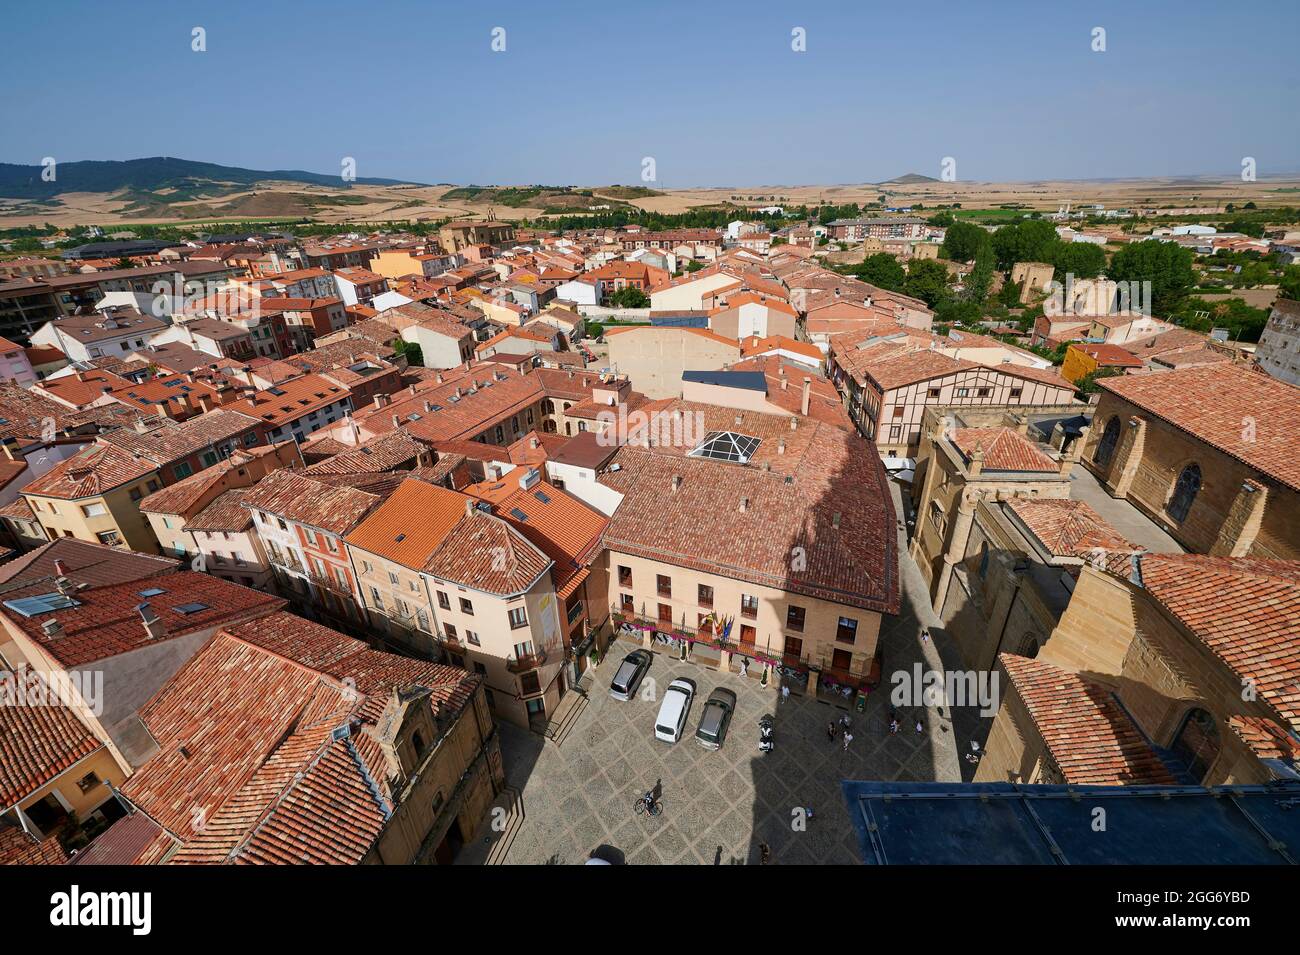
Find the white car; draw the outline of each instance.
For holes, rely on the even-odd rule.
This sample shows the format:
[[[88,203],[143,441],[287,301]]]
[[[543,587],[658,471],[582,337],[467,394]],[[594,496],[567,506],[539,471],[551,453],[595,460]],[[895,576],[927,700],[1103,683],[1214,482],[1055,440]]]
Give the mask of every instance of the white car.
[[[695,686],[692,681],[685,679],[676,679],[671,682],[666,691],[655,722],[655,738],[673,744],[680,739],[684,731],[691,703],[695,694]]]

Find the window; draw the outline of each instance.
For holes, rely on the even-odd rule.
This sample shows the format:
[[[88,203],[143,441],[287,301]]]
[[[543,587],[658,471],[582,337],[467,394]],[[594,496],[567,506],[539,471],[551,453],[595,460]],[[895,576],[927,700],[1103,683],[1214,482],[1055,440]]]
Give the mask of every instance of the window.
[[[382,598],[380,594],[376,588],[372,587],[370,589],[372,604],[378,609],[382,610],[384,606]]]
[[[741,594],[741,615],[750,618],[756,617],[758,609],[758,598],[755,596]]]
[[[941,392],[941,388],[929,388],[927,393],[929,398],[933,398],[936,399],[940,397]]]
[[[631,589],[633,585],[632,570],[628,567],[620,565],[618,568],[618,583],[621,588]]]
[[[398,586],[400,582],[397,574],[391,571],[388,572],[388,577],[391,585]]]
[[[1174,754],[1186,767],[1191,777],[1199,783],[1205,778],[1219,754],[1222,745],[1218,729],[1212,715],[1203,709],[1195,708],[1187,713],[1173,741],[1171,748]]]
[[[892,417],[896,419],[903,417],[905,409],[901,406],[897,406],[892,409]]]
[[[1199,466],[1193,463],[1186,466],[1179,475],[1174,487],[1173,493],[1167,507],[1167,512],[1172,520],[1178,523],[1185,521],[1201,486],[1201,472]]]
[[[160,489],[160,486],[156,480],[151,479],[146,483],[146,487],[149,493],[153,493]]]
[[[106,515],[107,511],[103,503],[93,503],[81,506],[83,513],[86,517],[93,517]]]
[[[657,575],[657,593],[659,596],[670,597],[672,592],[671,585],[671,578],[665,575]]]
[[[963,397],[968,397],[969,393],[969,388],[956,388],[956,397],[962,398]]]
[[[427,613],[424,609],[417,609],[416,613],[417,621],[417,625],[419,629],[425,632],[430,632],[429,619]]]
[[[1010,397],[1014,399],[1020,398],[1023,392],[1023,388],[1014,388],[1010,390]]]
[[[793,605],[788,605],[787,610],[786,629],[798,632],[803,632],[805,624],[805,608]]]
[[[373,571],[373,565],[369,561],[363,560],[362,562],[363,568],[363,572],[370,575]]]
[[[192,474],[194,470],[188,461],[183,461],[173,466],[173,473],[176,480],[180,480]]]
[[[857,620],[853,618],[840,617],[838,621],[836,637],[837,641],[849,643],[854,643],[856,639],[857,625]]]
[[[508,610],[508,617],[511,629],[518,629],[528,625],[526,610],[524,607],[519,607]]]
[[[79,789],[83,794],[88,792],[98,786],[102,782],[94,772],[90,772],[77,781],[77,785]]]
[[[441,609],[447,610],[451,609],[449,598],[445,592],[437,591],[437,598],[438,604]]]
[[[752,649],[756,640],[756,631],[754,627],[749,625],[741,625],[740,632],[740,642],[742,646]]]
[[[701,607],[713,608],[714,592],[711,586],[701,584],[698,587],[698,602]]]
[[[466,629],[465,633],[467,642],[471,645],[476,646],[480,646],[481,644],[478,636],[474,631]]]
[[[521,675],[520,679],[521,695],[530,695],[540,692],[540,686],[539,677],[536,671],[531,671]],[[539,715],[545,710],[541,707],[542,701],[530,701],[528,708],[530,715]],[[535,709],[532,702],[535,702],[540,705]]]
[[[144,495],[139,487],[132,487],[129,492],[129,497],[131,501],[136,502],[140,501]]]
[[[117,531],[105,531],[97,534],[98,542],[112,546],[116,546],[122,543],[122,539]],[[70,537],[73,536],[70,531],[65,531],[65,535]]]
[[[660,603],[657,606],[658,621],[666,624],[671,625],[672,621],[672,605]]]
[[[1094,462],[1100,467],[1104,468],[1108,467],[1119,439],[1121,424],[1118,416],[1112,416],[1106,424],[1094,454]]]
[[[472,602],[469,599],[461,597],[459,601],[461,611],[467,615],[473,615],[474,613]]]
[[[453,625],[449,624],[444,624],[444,632],[447,638],[455,641],[458,637],[457,628]]]
[[[977,388],[977,397],[988,397],[991,392],[989,388],[986,387],[982,388]]]

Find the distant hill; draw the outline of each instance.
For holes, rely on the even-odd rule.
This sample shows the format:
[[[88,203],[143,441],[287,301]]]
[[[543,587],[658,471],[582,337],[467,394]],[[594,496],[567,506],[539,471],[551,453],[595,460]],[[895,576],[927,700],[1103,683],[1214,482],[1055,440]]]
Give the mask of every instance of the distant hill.
[[[920,174],[914,173],[910,173],[876,184],[879,185],[890,185],[894,184],[903,185],[940,182],[938,179]]]
[[[72,161],[58,163],[55,182],[46,182],[41,179],[42,166],[0,163],[0,196],[17,199],[40,200],[71,192],[112,193],[125,189],[137,193],[149,193],[169,189],[168,200],[216,198],[263,181],[284,181],[339,188],[349,186],[339,176],[295,170],[255,170],[167,157],[153,157],[123,161]],[[356,184],[382,186],[408,184],[402,180],[375,178],[356,178]]]

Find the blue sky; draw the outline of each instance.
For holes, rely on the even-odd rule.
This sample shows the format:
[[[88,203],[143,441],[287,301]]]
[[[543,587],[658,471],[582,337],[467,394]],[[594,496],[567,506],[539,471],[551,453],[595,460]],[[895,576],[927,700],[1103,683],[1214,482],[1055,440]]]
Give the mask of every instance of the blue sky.
[[[865,182],[914,171],[938,177],[943,157],[954,157],[959,180],[1005,180],[1236,173],[1244,156],[1255,157],[1260,175],[1300,171],[1300,58],[1300,3],[1263,1],[1245,8],[1196,0],[1068,3],[976,2],[622,2],[298,2],[144,3],[14,3],[5,8],[5,55],[0,61],[0,161],[28,163],[166,155],[251,167],[337,172],[344,155],[357,158],[357,174],[430,182],[598,184],[639,182],[642,157],[655,157],[660,187]],[[205,28],[208,52],[191,51],[191,30]],[[790,50],[794,27],[806,29],[807,52]],[[492,28],[505,28],[506,51],[492,52]],[[1092,30],[1106,29],[1106,52],[1092,52]]]

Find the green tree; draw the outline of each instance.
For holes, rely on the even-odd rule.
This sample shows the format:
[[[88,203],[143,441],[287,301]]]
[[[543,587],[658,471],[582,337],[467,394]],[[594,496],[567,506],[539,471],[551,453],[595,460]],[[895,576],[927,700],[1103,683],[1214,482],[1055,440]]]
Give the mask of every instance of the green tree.
[[[993,255],[991,244],[986,241],[977,248],[973,269],[966,277],[964,284],[964,297],[970,302],[982,305],[987,297],[993,274]]]
[[[1020,304],[1020,297],[1024,283],[1008,281],[1003,284],[998,296],[998,302],[1007,308],[1017,308]]]
[[[1102,367],[1084,375],[1077,383],[1078,390],[1083,394],[1091,394],[1100,390],[1096,383],[1097,379],[1112,377],[1122,374],[1122,369],[1111,367]]]
[[[405,358],[408,366],[423,366],[422,350],[419,344],[406,341],[397,337],[391,344],[397,356]]]
[[[1192,251],[1173,244],[1154,239],[1127,245],[1116,252],[1107,271],[1108,278],[1122,282],[1151,282],[1151,306],[1157,314],[1166,314],[1175,310],[1193,284],[1195,276],[1192,265],[1194,258]]]
[[[1008,272],[1017,262],[1044,261],[1052,243],[1058,241],[1054,226],[1048,220],[1034,220],[1030,219],[1002,226],[993,233],[992,239],[997,268]]]
[[[1290,265],[1284,269],[1279,286],[1279,297],[1294,300],[1300,300],[1300,265]]]
[[[931,309],[949,297],[948,280],[948,269],[940,261],[929,259],[912,259],[908,265],[908,274],[902,291],[906,294],[924,301]]]
[[[640,289],[630,286],[626,286],[612,293],[608,301],[613,307],[640,309],[649,307],[651,302],[648,296]]]
[[[1058,281],[1064,281],[1065,274],[1072,274],[1077,278],[1095,278],[1101,274],[1106,264],[1106,255],[1101,247],[1090,243],[1076,242],[1062,242],[1058,240],[1048,247],[1046,260],[1054,266]]]
[[[852,274],[863,281],[887,290],[901,291],[905,285],[906,273],[903,267],[893,255],[881,252],[866,257],[862,263],[853,269]]]
[[[946,230],[944,241],[940,249],[941,257],[957,262],[968,262],[975,259],[978,250],[990,243],[990,234],[978,225],[966,222],[957,222]]]

